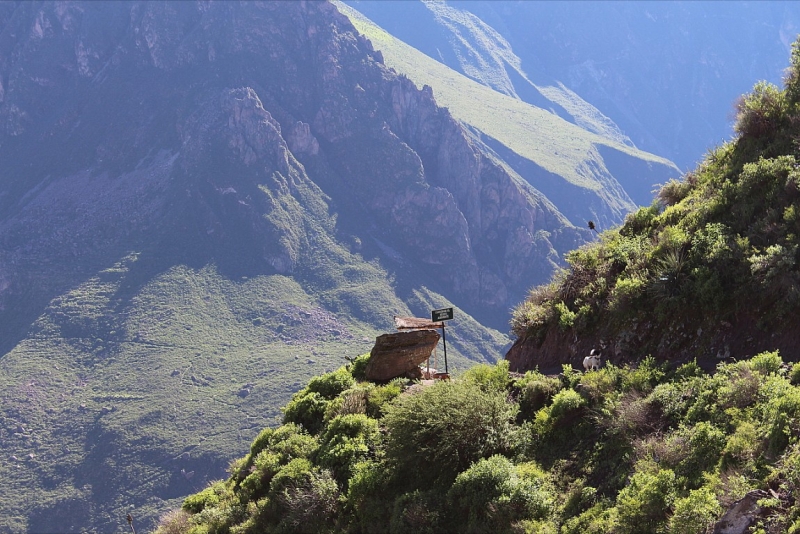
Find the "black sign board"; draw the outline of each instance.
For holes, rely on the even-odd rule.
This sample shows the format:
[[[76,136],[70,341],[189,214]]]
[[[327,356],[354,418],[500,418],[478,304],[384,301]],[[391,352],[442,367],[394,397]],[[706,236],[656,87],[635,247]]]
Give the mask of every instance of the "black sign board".
[[[453,320],[453,308],[444,308],[442,309],[432,310],[431,315],[433,322],[437,322],[449,320]]]

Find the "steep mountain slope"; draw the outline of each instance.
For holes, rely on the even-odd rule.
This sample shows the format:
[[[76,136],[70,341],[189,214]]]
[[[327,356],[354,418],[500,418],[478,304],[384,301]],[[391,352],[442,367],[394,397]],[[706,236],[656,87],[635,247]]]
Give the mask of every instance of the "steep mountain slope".
[[[555,112],[589,130],[608,135],[673,160],[683,169],[692,169],[705,150],[730,136],[730,103],[760,79],[779,82],[788,48],[800,28],[800,13],[786,2],[673,2],[639,3],[592,2],[588,3],[467,1],[429,2],[354,0],[347,2],[386,29],[391,34],[466,75],[498,91]]]
[[[587,220],[593,219],[604,227],[618,224],[623,216],[635,206],[648,203],[655,184],[663,182],[679,173],[672,162],[626,145],[619,133],[585,124],[575,125],[573,116],[565,114],[569,121],[553,112],[554,103],[548,99],[534,105],[499,91],[497,87],[488,87],[470,80],[392,36],[346,4],[339,7],[382,53],[387,65],[407,75],[419,85],[431,85],[439,103],[447,107],[454,117],[476,130],[482,138],[513,170],[550,200],[576,226],[583,226]],[[411,9],[416,3],[406,2],[403,9]]]
[[[490,9],[479,2],[464,3],[452,2],[400,2],[392,0],[380,3],[367,0],[350,0],[347,4],[381,24],[393,35],[435,59],[481,84],[487,86],[500,93],[549,111],[589,131],[631,146],[631,141],[611,119],[562,85],[538,86],[531,81],[522,66],[522,61],[512,48],[507,38],[476,15],[473,11],[486,12]],[[516,7],[503,5],[500,9],[505,14]],[[509,28],[504,24],[500,24],[503,31]]]
[[[507,355],[513,369],[530,369],[568,362],[576,364],[593,348],[600,348],[611,361],[637,360],[649,354],[661,359],[682,361],[694,358],[711,366],[718,361],[777,350],[790,362],[800,359],[800,341],[795,323],[800,304],[800,175],[798,171],[798,140],[800,118],[800,40],[794,46],[785,89],[761,82],[737,104],[736,138],[709,153],[704,162],[681,181],[671,181],[662,188],[654,204],[629,215],[621,228],[603,233],[600,241],[583,247],[568,256],[569,267],[550,284],[533,289],[527,301],[516,309],[513,323],[518,339]]]

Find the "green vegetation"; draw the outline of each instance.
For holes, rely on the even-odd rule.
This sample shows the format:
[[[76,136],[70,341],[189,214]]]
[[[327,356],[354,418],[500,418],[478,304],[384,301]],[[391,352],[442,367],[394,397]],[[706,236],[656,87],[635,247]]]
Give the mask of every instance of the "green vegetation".
[[[386,307],[373,315],[390,324],[387,309],[410,315],[407,306],[395,296],[386,272],[374,263],[364,263],[331,242],[335,254],[318,249],[314,262],[329,263],[325,280],[339,291],[303,289],[303,279],[273,274],[232,279],[213,265],[197,268],[179,264],[155,273],[145,263],[152,260],[147,253],[128,255],[52,301],[27,337],[0,362],[0,444],[5,452],[0,462],[0,531],[42,531],[55,520],[66,532],[94,527],[101,531],[125,530],[125,513],[132,511],[137,531],[154,525],[161,512],[224,473],[231,459],[242,454],[261,428],[281,422],[280,407],[313,376],[338,367],[348,358],[368,351],[383,329],[351,317],[344,303],[355,293],[373,299],[371,304]],[[447,334],[450,365],[464,369],[483,354],[498,354],[507,337],[479,326],[464,315],[464,331],[458,325]],[[366,390],[367,414],[379,418],[384,402],[400,394],[399,386],[390,384]],[[350,384],[312,382],[309,387],[325,404]],[[348,405],[317,413],[320,425],[348,412]],[[333,474],[345,476],[350,464],[329,464]],[[447,302],[438,295],[421,288],[434,304]],[[340,446],[361,449],[354,437]],[[324,479],[307,481],[325,488]],[[341,282],[347,272],[354,282]]]
[[[792,384],[792,372],[775,351],[741,362],[720,365],[712,376],[691,363],[669,371],[649,357],[636,366],[609,366],[583,374],[568,370],[556,377],[530,371],[523,375],[508,373],[508,362],[474,367],[457,379],[427,386],[399,381],[382,386],[356,380],[351,373],[354,365],[315,378],[286,406],[283,425],[260,432],[248,454],[231,465],[231,476],[184,500],[182,511],[165,514],[157,532],[183,534],[314,531],[338,533],[401,532],[669,533],[705,533],[729,505],[754,489],[771,490],[773,496],[758,520],[759,532],[784,532],[800,518],[800,504],[793,498],[800,459],[800,387]],[[336,406],[337,415],[311,418],[309,424],[295,424],[297,400],[316,394],[321,414]],[[383,396],[375,410],[364,400],[389,387],[399,395]]]
[[[617,348],[626,353],[650,353],[664,359],[680,354],[701,357],[728,356],[721,343],[710,334],[719,331],[721,325],[756,325],[736,356],[773,348],[764,340],[786,332],[800,304],[800,157],[796,140],[800,134],[800,49],[795,44],[785,90],[761,82],[737,104],[736,138],[709,152],[704,161],[681,181],[672,180],[663,186],[653,204],[630,214],[621,227],[603,233],[599,240],[567,255],[568,266],[551,284],[536,288],[513,313],[512,328],[519,337],[542,342],[548,335],[617,340]]]

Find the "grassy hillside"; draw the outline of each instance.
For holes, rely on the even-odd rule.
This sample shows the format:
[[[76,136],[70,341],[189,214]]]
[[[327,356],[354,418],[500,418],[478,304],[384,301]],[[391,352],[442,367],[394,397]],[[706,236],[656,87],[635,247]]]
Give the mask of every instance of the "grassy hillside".
[[[382,52],[387,65],[406,75],[419,86],[428,85],[432,87],[438,103],[448,108],[453,116],[550,172],[558,175],[571,184],[594,191],[605,187],[597,178],[607,169],[597,147],[603,146],[656,165],[663,165],[677,171],[676,167],[666,159],[638,150],[613,139],[592,133],[548,111],[503,94],[470,79],[420,52],[392,36],[348,6],[340,3],[336,6],[349,17],[358,30],[371,40],[376,49]],[[568,99],[565,93],[558,93],[563,98]]]
[[[393,330],[392,315],[426,315],[434,308],[454,305],[435,291],[417,283],[419,272],[409,265],[394,275],[384,265],[395,267],[368,233],[360,233],[328,214],[324,196],[298,171],[292,170],[293,187],[302,190],[306,201],[302,207],[286,194],[281,200],[287,210],[270,212],[271,217],[294,217],[275,226],[297,254],[294,275],[267,274],[271,269],[251,267],[252,250],[265,241],[244,222],[223,219],[227,249],[210,247],[204,232],[181,232],[179,240],[168,232],[153,232],[142,249],[112,258],[117,247],[98,247],[95,254],[77,255],[69,243],[58,248],[46,242],[30,265],[43,271],[59,261],[58,276],[41,278],[35,294],[55,294],[13,348],[0,359],[0,480],[0,530],[15,532],[118,532],[126,528],[125,513],[133,511],[140,529],[152,527],[160,513],[222,475],[231,459],[243,453],[262,427],[280,423],[280,407],[313,376],[339,367],[348,359],[369,351],[377,335]],[[38,244],[34,238],[47,223],[67,234],[87,234],[93,212],[86,203],[76,203],[86,218],[69,219],[64,213],[75,208],[71,198],[104,192],[102,178],[96,178],[89,190],[63,178],[37,200],[51,209],[31,207],[15,225],[19,241]],[[448,336],[448,359],[452,370],[499,358],[510,339],[502,333],[485,327],[458,308]],[[341,242],[359,235],[359,252],[353,252]],[[176,220],[191,221],[179,208],[173,208]],[[72,186],[71,197],[60,193]]]

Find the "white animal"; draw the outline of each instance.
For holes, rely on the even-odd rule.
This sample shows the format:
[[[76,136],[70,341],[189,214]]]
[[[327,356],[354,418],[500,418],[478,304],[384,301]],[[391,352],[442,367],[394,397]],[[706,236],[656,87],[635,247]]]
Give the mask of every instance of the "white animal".
[[[594,349],[592,349],[589,356],[586,356],[583,361],[583,365],[585,370],[586,371],[599,369],[601,362],[601,354]]]

